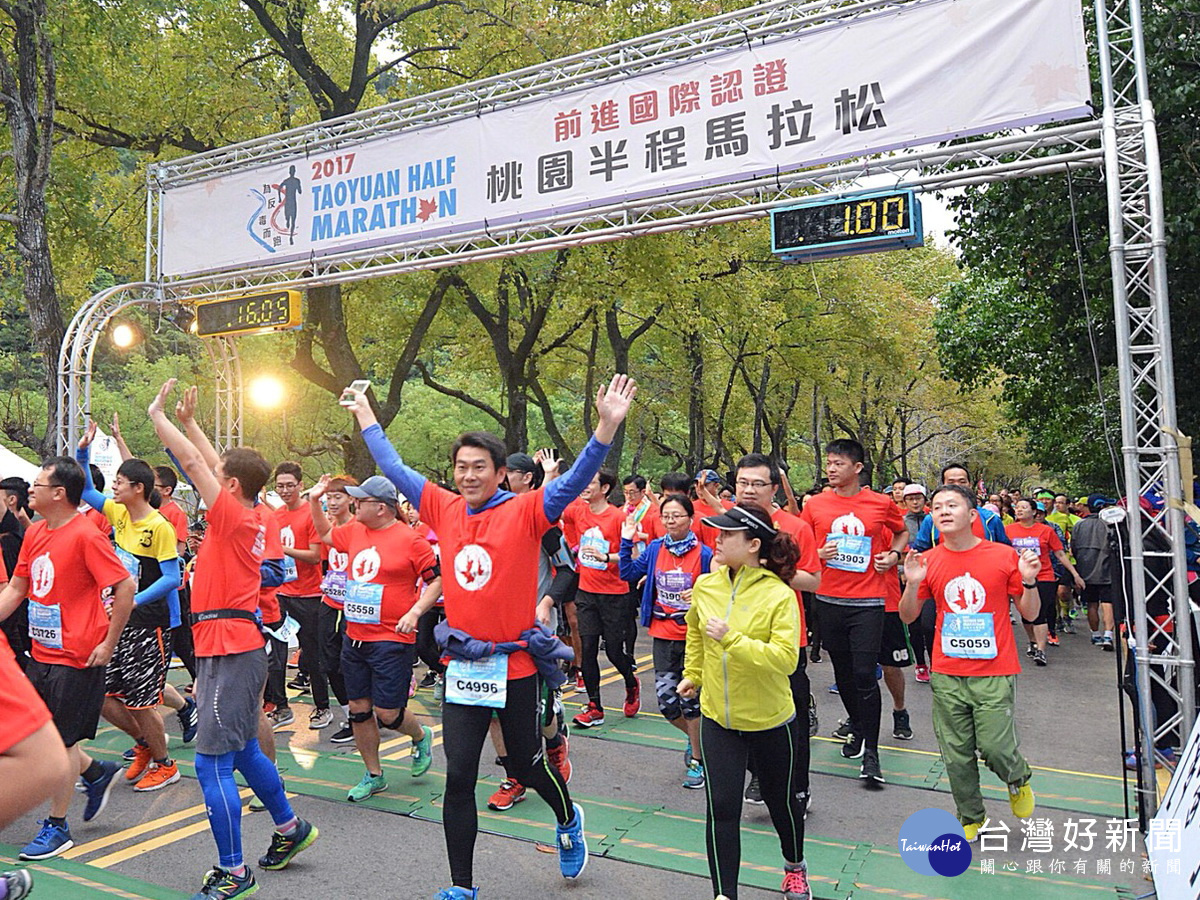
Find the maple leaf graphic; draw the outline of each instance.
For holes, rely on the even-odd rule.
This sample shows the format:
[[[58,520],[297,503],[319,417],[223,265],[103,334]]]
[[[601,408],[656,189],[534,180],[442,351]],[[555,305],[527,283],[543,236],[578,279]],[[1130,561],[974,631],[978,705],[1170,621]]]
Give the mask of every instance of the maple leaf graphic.
[[[433,199],[428,200],[424,199],[420,199],[419,204],[419,211],[417,218],[422,222],[427,221],[437,210],[437,201]]]

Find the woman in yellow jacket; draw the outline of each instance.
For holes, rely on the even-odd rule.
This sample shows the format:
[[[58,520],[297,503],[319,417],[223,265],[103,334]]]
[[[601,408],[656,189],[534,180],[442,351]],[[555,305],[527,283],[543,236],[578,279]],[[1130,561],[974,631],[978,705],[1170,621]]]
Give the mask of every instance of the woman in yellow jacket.
[[[795,592],[789,587],[800,552],[789,535],[775,530],[766,509],[744,502],[717,516],[702,519],[718,531],[713,571],[696,580],[688,613],[684,673],[677,692],[688,700],[699,693],[701,710],[700,753],[706,773],[707,816],[706,839],[711,880],[718,898],[737,899],[740,858],[740,818],[748,754],[753,749],[763,797],[780,840],[786,868],[782,891],[787,900],[808,900],[811,896],[803,853],[804,813],[793,783],[794,757],[800,740],[789,678],[798,663],[799,621]]]

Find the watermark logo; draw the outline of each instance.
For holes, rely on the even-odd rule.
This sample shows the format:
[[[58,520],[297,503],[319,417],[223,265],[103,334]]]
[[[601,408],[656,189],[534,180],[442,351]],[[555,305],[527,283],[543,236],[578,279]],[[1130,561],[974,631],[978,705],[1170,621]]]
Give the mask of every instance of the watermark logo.
[[[972,853],[961,824],[952,813],[937,809],[922,809],[909,816],[900,829],[898,846],[902,859],[908,867],[918,874],[951,877],[961,874],[972,865]]]

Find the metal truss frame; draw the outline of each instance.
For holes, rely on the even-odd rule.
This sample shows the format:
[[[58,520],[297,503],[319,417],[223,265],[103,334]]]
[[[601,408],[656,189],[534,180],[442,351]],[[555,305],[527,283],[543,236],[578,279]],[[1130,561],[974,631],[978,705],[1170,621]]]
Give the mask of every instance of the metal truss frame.
[[[1141,0],[1093,0],[1104,102],[1101,119],[955,142],[947,145],[842,162],[581,212],[491,232],[486,230],[392,248],[335,255],[303,265],[258,266],[172,279],[159,276],[162,190],[302,153],[326,152],[386,130],[438,123],[619,77],[642,73],[719,51],[941,0],[771,0],[753,7],[477,82],[150,167],[145,283],[124,287],[148,303],[182,302],[266,286],[303,288],[764,217],[775,206],[800,196],[839,196],[879,184],[879,175],[894,179],[894,186],[928,191],[1045,175],[1085,167],[1104,167],[1109,192],[1110,246],[1118,343],[1125,491],[1131,511],[1149,486],[1176,500],[1182,496],[1178,447],[1174,443],[1175,403],[1165,267],[1165,234],[1157,139],[1142,40]],[[1163,511],[1131,521],[1132,606],[1137,659],[1138,727],[1144,749],[1166,734],[1190,729],[1196,706],[1181,511],[1170,503]],[[115,312],[113,292],[94,296],[73,319],[60,363],[60,446],[72,446],[86,416],[94,339]],[[241,378],[233,341],[212,350],[218,372],[220,440],[237,443],[241,429]],[[1139,798],[1143,813],[1152,814],[1157,806],[1152,756],[1143,752]],[[1150,697],[1151,684],[1164,688],[1176,702],[1176,713],[1156,721]],[[1147,601],[1166,602],[1173,632],[1147,616]],[[1146,584],[1146,560],[1157,556],[1169,574]],[[1166,540],[1170,552],[1146,550],[1149,537]]]

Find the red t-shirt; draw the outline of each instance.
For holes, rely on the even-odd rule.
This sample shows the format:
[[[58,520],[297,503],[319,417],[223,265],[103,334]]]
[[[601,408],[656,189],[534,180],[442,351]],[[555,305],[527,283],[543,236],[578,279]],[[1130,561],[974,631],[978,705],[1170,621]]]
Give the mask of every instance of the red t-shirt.
[[[1017,556],[1008,546],[983,540],[969,551],[954,551],[941,544],[923,554],[928,574],[918,587],[918,597],[923,600],[933,597],[936,601],[936,619],[932,671],[946,675],[978,675],[995,676],[1020,674],[1020,665],[1009,617],[1010,597],[1021,596],[1023,591]],[[990,632],[994,635],[995,656],[991,658],[963,658],[945,653],[947,614],[965,614],[991,616]],[[974,637],[976,643],[985,638]]]
[[[612,554],[614,559],[619,550],[622,526],[626,517],[622,508],[608,505],[599,513],[593,512],[589,505],[569,506],[563,515],[563,521],[571,520],[572,533],[579,535],[579,590],[600,594],[627,594],[631,586],[619,576],[619,564],[615,561],[604,564],[586,557],[584,549],[591,547],[601,554]]]
[[[112,533],[112,525],[103,513],[89,506],[86,510],[82,511],[86,519],[90,522],[107,537],[110,537]]]
[[[1033,522],[1028,528],[1017,521],[1004,527],[1017,554],[1026,549],[1031,549],[1039,554],[1042,566],[1037,578],[1038,581],[1056,581],[1051,561],[1050,552],[1064,549],[1062,543],[1054,529],[1044,523]]]
[[[410,527],[399,521],[388,527],[372,530],[356,520],[334,529],[332,533],[333,547],[348,555],[347,590],[344,606],[347,634],[351,640],[374,642],[385,641],[415,644],[416,632],[402,634],[395,631],[398,623],[419,598],[420,584],[436,577],[437,559],[429,542]]]
[[[85,516],[73,516],[69,521],[51,530],[44,520],[36,522],[26,531],[14,575],[29,579],[29,632],[32,639],[32,655],[38,662],[84,668],[91,653],[106,637],[110,625],[101,598],[102,591],[131,577],[117,557],[109,540]]]
[[[158,510],[174,528],[177,542],[186,542],[188,534],[188,521],[185,513],[174,500],[168,500],[162,504]]]
[[[687,627],[683,618],[686,608],[676,595],[683,590],[692,588],[696,580],[702,573],[701,544],[697,544],[681,557],[674,556],[665,547],[660,545],[655,563],[656,588],[652,608],[652,616],[648,631],[652,637],[678,641],[686,640]]]
[[[51,716],[40,696],[19,667],[7,639],[0,632],[0,685],[4,686],[0,693],[0,754],[5,754],[14,746],[27,738],[51,720]]]
[[[274,515],[279,524],[281,547],[308,551],[313,544],[322,544],[312,520],[310,508],[306,502],[295,510],[290,510],[285,506],[274,510]],[[296,579],[280,586],[277,592],[286,596],[311,597],[321,594],[321,568],[319,563],[308,563],[286,556],[285,567],[295,566]]]
[[[838,536],[843,549],[839,556],[822,563],[822,577],[819,594],[835,598],[858,599],[875,598],[886,599],[886,586],[883,573],[875,572],[873,557],[890,549],[895,534],[907,531],[899,510],[889,496],[864,488],[851,497],[840,496],[836,491],[828,491],[810,498],[802,510],[801,519],[811,525],[818,547],[828,542],[831,536]]]
[[[254,508],[264,526],[265,543],[264,560],[284,560],[279,521],[272,508],[265,504],[259,504]],[[280,586],[266,586],[262,584],[260,563],[258,606],[264,624],[271,625],[281,622],[284,617],[277,595],[280,591]]]
[[[541,536],[552,526],[544,511],[543,488],[507,500],[481,512],[469,514],[464,498],[427,482],[422,494],[420,506],[421,517],[439,536],[444,572],[443,586],[447,621],[450,627],[463,630],[475,638],[496,642],[515,640],[535,624]],[[527,652],[509,654],[508,675],[511,680],[535,674],[536,668]]]
[[[254,613],[258,607],[261,584],[261,565],[267,550],[267,531],[263,513],[257,508],[247,508],[228,491],[222,490],[205,515],[209,528],[197,554],[191,601],[193,614],[220,609],[236,609]],[[196,656],[201,657],[232,655],[258,649],[265,644],[256,622],[241,618],[229,618],[196,623],[193,628]]]
[[[890,613],[895,612],[899,613],[899,606],[902,594],[902,587],[900,581],[899,574],[895,569],[886,574],[885,579],[885,586],[886,590],[885,599],[885,612]]]

